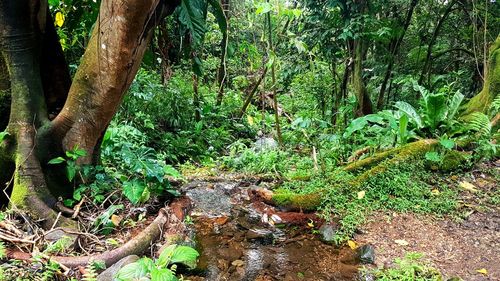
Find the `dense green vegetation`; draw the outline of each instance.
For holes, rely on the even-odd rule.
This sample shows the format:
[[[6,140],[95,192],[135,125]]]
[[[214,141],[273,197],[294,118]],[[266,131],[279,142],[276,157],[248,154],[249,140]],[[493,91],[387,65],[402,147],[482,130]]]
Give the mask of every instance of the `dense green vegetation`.
[[[182,7],[156,33],[140,70],[103,140],[101,165],[82,169],[86,184],[80,185],[67,203],[71,208],[86,192],[99,204],[110,191],[119,188],[133,204],[145,203],[152,195],[171,191],[165,176],[180,176],[173,166],[187,163],[233,171],[270,175],[285,181],[277,192],[284,194],[278,204],[293,204],[293,194],[322,194],[310,204],[303,202],[301,207],[321,210],[326,218],[333,214],[341,218],[343,229],[337,238],[340,243],[352,235],[369,210],[385,209],[440,214],[456,211],[456,188],[441,180],[435,170],[450,172],[466,169],[475,163],[497,157],[498,126],[489,122],[499,113],[500,101],[498,95],[486,110],[474,113],[464,120],[461,114],[467,107],[467,100],[481,91],[490,53],[486,49],[498,36],[498,4],[448,2],[392,1],[388,4],[350,1],[244,1],[231,4],[227,12],[229,31],[218,22],[221,11],[210,9],[205,19],[200,13],[184,18]],[[382,170],[345,170],[338,167],[362,159],[367,159],[420,139],[438,139],[439,143],[432,148],[395,163],[383,156],[379,161],[387,164]],[[79,14],[80,18],[73,17],[69,5],[62,1],[52,10],[68,14],[68,20],[57,30],[67,44],[67,52],[76,52],[86,38],[72,21],[78,20],[80,29],[97,13]],[[225,46],[219,45],[227,30],[229,38]],[[225,68],[223,82],[219,78],[221,67]],[[486,27],[482,21],[485,16],[492,22]],[[183,36],[192,37],[191,41],[178,40]],[[84,6],[94,12],[98,6]],[[360,97],[359,91],[364,92],[364,102]],[[271,149],[264,147],[269,140]],[[465,20],[471,25],[460,25]],[[359,191],[364,196],[357,200]]]
[[[168,17],[153,20],[156,25],[133,82],[120,85],[127,94],[113,99],[117,110],[112,120],[101,121],[106,133],[95,133],[97,144],[89,151],[89,142],[71,138],[38,144],[42,149],[62,144],[37,160],[48,187],[69,208],[79,208],[85,199],[102,211],[91,227],[92,233],[111,234],[118,225],[111,219],[125,209],[163,202],[181,194],[170,182],[180,180],[187,170],[217,169],[217,173],[245,173],[271,179],[275,184],[269,203],[300,211],[318,211],[322,218],[340,222],[334,241],[340,245],[351,238],[372,211],[388,211],[460,216],[458,180],[448,180],[466,173],[477,164],[498,159],[500,99],[500,4],[494,1],[342,0],[243,0],[180,0]],[[49,0],[49,25],[54,24],[70,73],[74,76],[80,64],[89,65],[82,57],[99,23],[100,1],[78,0]],[[0,131],[0,169],[19,170],[23,149],[9,146],[16,137],[22,145],[20,129],[12,124],[20,120],[8,121],[11,98],[25,89],[16,84],[12,58],[0,43]],[[152,280],[175,280],[175,266],[168,268],[175,256],[168,252],[155,260],[145,258],[124,268],[124,277],[142,272]],[[379,280],[400,280],[400,276],[416,275],[412,280],[439,280],[434,270],[418,263],[419,257],[412,255],[398,262],[397,270],[370,272]],[[0,180],[12,189],[12,203],[24,202],[23,196],[30,193],[29,185],[7,171]],[[50,123],[61,111],[65,101],[52,104],[47,100],[48,120],[38,122],[36,112],[32,123]],[[198,255],[186,248],[191,256],[180,259],[180,263],[194,261]],[[487,201],[498,206],[499,196],[497,190]],[[36,140],[52,133],[41,126],[41,137],[33,136]],[[47,274],[57,270],[57,264],[48,264]],[[91,114],[99,102],[86,104]],[[12,111],[20,111],[21,106],[12,101]],[[58,186],[71,186],[64,191],[56,190]],[[2,29],[1,39],[9,34]],[[4,247],[0,242],[0,258]]]

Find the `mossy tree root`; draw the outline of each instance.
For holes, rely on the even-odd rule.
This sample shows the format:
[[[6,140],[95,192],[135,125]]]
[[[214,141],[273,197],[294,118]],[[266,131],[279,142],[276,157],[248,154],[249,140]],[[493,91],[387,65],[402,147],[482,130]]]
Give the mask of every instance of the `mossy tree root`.
[[[354,163],[344,168],[345,171],[353,172],[363,168],[367,168],[348,183],[354,188],[362,186],[368,179],[384,172],[390,168],[396,166],[400,163],[414,159],[422,158],[425,154],[433,149],[438,143],[438,141],[434,139],[425,139],[414,142],[405,145],[388,151],[380,153],[366,159],[356,161],[362,163]],[[374,167],[369,165],[375,163],[377,163]],[[369,159],[373,157],[373,161]]]
[[[365,159],[359,160],[344,167],[342,170],[348,172],[358,172],[360,173],[346,184],[354,189],[363,185],[368,179],[384,172],[402,162],[420,158],[427,152],[430,151],[437,145],[438,141],[434,139],[425,139],[407,144],[403,146],[379,153]],[[274,193],[269,191],[259,193],[259,196],[263,198],[265,202],[277,206],[292,209],[298,209],[306,211],[311,211],[317,209],[323,201],[324,196],[328,191],[329,188],[336,188],[334,187],[327,187],[314,193],[304,194],[297,194],[286,191],[279,191]]]
[[[469,115],[475,112],[480,112],[487,113],[491,103],[496,97],[500,91],[500,34],[490,48],[490,53],[487,68],[487,75],[485,78],[484,85],[482,91],[471,99],[465,106],[465,110],[463,114],[465,118]]]

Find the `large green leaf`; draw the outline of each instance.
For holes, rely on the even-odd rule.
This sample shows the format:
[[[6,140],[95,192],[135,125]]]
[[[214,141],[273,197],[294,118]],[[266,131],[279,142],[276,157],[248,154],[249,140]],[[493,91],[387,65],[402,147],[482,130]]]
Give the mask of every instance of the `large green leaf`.
[[[404,114],[400,117],[399,124],[399,142],[403,144],[407,142],[408,134],[408,129],[407,131],[409,119],[408,115]]]
[[[449,102],[448,109],[447,117],[449,124],[454,119],[465,96],[458,91],[454,95]]]
[[[175,249],[178,246],[175,244],[171,244],[173,245],[170,245],[164,249],[162,251],[156,263],[160,267],[165,267],[169,265],[173,254]]]
[[[200,45],[203,41],[204,36],[206,31],[205,22],[205,17],[204,17],[206,6],[202,0],[181,0],[181,4],[179,8],[179,19],[182,24],[186,26],[190,33],[192,37],[194,46]]]
[[[116,275],[114,280],[123,281],[138,280],[142,278],[147,276],[149,270],[148,265],[149,264],[144,262],[140,260],[137,262],[131,263],[127,265],[120,269]]]
[[[196,250],[190,247],[186,246],[180,246],[176,247],[172,254],[171,259],[171,263],[181,263],[186,265],[192,267],[193,265],[196,261],[199,254]]]
[[[163,268],[159,269],[157,268],[153,268],[151,272],[151,281],[174,281],[178,280],[175,276],[174,274],[171,270],[167,268]]]
[[[416,124],[418,128],[422,128],[424,126],[421,118],[414,107],[408,103],[403,101],[400,101],[396,102],[395,107],[404,113]]]
[[[355,132],[363,129],[368,123],[366,117],[362,117],[352,120],[351,122],[344,132],[343,137],[346,138],[350,136]]]
[[[127,181],[123,183],[123,193],[133,204],[137,204],[142,201],[144,190],[145,192],[146,186],[142,181],[135,179],[131,181]]]
[[[425,119],[425,123],[433,130],[437,129],[438,125],[445,120],[447,109],[446,100],[447,100],[445,95],[440,93],[441,94],[431,94],[424,96]]]

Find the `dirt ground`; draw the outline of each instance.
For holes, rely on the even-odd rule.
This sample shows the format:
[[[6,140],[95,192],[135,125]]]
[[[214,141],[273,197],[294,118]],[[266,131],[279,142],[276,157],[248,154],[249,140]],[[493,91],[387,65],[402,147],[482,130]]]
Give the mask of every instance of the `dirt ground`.
[[[367,224],[362,227],[361,232],[355,238],[358,243],[372,243],[376,249],[376,266],[391,266],[394,258],[402,257],[408,252],[419,252],[425,254],[425,259],[442,272],[445,278],[459,277],[465,280],[500,280],[500,206],[485,203],[485,198],[498,192],[498,180],[480,171],[476,171],[466,178],[457,179],[457,182],[465,180],[474,184],[478,191],[474,192],[461,191],[460,200],[466,214],[465,219],[460,219],[449,217],[440,219],[433,216],[410,214],[376,213],[372,214]],[[498,171],[499,167],[498,162],[486,168]],[[479,269],[487,269],[487,274],[479,273]]]

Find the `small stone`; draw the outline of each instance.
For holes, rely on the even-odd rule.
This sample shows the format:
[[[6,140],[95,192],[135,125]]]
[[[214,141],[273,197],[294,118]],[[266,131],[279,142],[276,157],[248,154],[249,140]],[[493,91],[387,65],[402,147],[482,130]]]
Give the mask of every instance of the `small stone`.
[[[277,149],[279,145],[278,144],[273,138],[269,137],[259,137],[261,138],[257,139],[253,145],[252,149],[256,152],[261,152],[266,151],[273,150]]]
[[[272,231],[271,231],[264,229],[251,229],[247,231],[246,235],[246,239],[249,240],[254,240],[259,242],[264,245],[267,245],[272,244],[274,239]]]
[[[97,281],[112,281],[114,280],[114,276],[118,273],[120,269],[127,265],[137,261],[140,258],[136,255],[131,255],[126,257],[125,257],[120,260],[110,267],[97,276]]]
[[[325,223],[319,228],[319,232],[321,236],[321,238],[320,236],[321,241],[328,243],[333,243],[335,240],[335,236],[337,229],[338,229],[336,225],[332,223]]]
[[[231,263],[233,266],[240,267],[245,265],[243,264],[245,264],[243,260],[241,260],[237,259],[239,260],[235,260]]]
[[[271,220],[273,223],[274,224],[278,224],[282,223],[282,221],[281,217],[277,216],[279,215],[274,214],[272,215],[271,216]]]
[[[70,233],[67,232],[62,229],[54,229],[54,230],[47,232],[44,237],[47,242],[51,242],[52,243],[64,238],[69,240],[68,241],[68,247],[71,248],[75,246],[77,241],[78,235]]]
[[[361,263],[366,264],[374,264],[375,260],[375,250],[373,246],[373,245],[366,244],[366,245],[361,246],[356,249],[356,253],[357,257]]]

